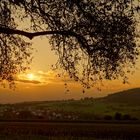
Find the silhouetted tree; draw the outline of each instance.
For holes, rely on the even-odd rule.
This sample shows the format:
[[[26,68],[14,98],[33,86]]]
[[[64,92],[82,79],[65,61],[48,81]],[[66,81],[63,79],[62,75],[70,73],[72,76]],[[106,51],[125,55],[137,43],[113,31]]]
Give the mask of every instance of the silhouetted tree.
[[[136,35],[137,16],[136,16],[135,11],[139,12],[139,0],[0,0],[0,10],[1,14],[0,21],[0,44],[1,49],[0,66],[1,66],[0,75],[1,79],[10,81],[14,79],[13,75],[26,68],[24,64],[30,57],[30,48],[20,35],[27,37],[31,39],[37,36],[45,35],[49,35],[49,42],[52,46],[52,50],[56,51],[59,57],[57,64],[56,63],[57,68],[61,68],[68,72],[70,77],[77,81],[81,82],[83,86],[87,88],[93,85],[96,81],[106,79],[112,80],[122,77],[125,82],[126,76],[130,69],[135,66],[135,62],[139,53],[138,50],[138,46],[135,39]],[[19,30],[17,25],[14,23],[20,24],[23,20],[29,18],[31,23],[30,29],[25,31]],[[17,18],[20,22],[16,22]]]

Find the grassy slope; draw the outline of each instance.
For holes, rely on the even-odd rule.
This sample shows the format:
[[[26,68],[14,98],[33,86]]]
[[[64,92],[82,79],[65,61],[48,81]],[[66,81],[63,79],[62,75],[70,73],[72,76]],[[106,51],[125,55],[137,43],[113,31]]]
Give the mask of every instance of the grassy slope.
[[[138,89],[133,89],[126,91],[121,92],[110,95],[107,96],[107,97],[99,99],[93,99],[77,100],[59,101],[51,101],[35,102],[31,102],[14,104],[11,106],[14,106],[16,108],[26,108],[30,107],[34,109],[46,109],[57,112],[74,113],[75,113],[79,114],[79,118],[84,119],[98,119],[102,118],[106,115],[109,115],[114,116],[114,114],[118,112],[124,115],[124,114],[128,114],[139,119],[140,121],[140,102],[137,101],[140,101],[140,88],[136,88]],[[0,109],[4,107],[2,106],[1,106]],[[8,105],[6,106],[10,106],[12,105]]]
[[[126,103],[132,105],[140,105],[140,88],[134,88],[136,89],[131,89],[119,92],[112,94],[109,95],[103,98],[102,97],[102,101],[104,101],[114,103]]]

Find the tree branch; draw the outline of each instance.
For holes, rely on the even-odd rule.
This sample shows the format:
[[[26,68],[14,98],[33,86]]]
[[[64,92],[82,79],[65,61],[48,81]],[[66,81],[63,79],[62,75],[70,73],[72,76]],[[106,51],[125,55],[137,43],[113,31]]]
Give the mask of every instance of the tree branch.
[[[7,28],[8,27],[0,27],[0,34],[15,34],[24,36],[30,39],[33,39],[35,37],[45,35],[57,34],[62,35],[71,36],[75,36],[76,38],[76,35],[69,31],[47,31],[37,32],[33,32],[33,33],[20,30]]]
[[[0,27],[0,34],[15,34],[24,36],[30,39],[33,39],[34,37],[46,35],[58,34],[59,35],[64,35],[68,37],[69,36],[75,37],[81,46],[83,49],[83,47],[88,49],[87,45],[88,47],[88,45],[86,40],[83,36],[76,33],[70,30],[56,31],[58,30],[54,31],[47,31],[37,32],[33,32],[33,33],[20,30],[8,28],[6,27]]]
[[[0,34],[15,34],[24,36],[30,39],[33,39],[35,37],[45,35],[50,35],[55,34],[68,36],[72,36],[76,38],[79,43],[83,46],[87,46],[88,45],[85,38],[82,36],[70,30],[62,31],[56,31],[58,30],[54,31],[47,31],[37,32],[33,32],[33,33],[20,30],[8,28],[6,27],[0,27]]]
[[[77,33],[70,30],[59,31],[55,30],[57,31],[49,31],[33,32],[33,33],[20,30],[8,28],[6,27],[0,27],[0,34],[15,34],[24,36],[30,39],[33,39],[34,37],[46,35],[54,35],[52,34],[64,35],[68,37],[69,36],[75,37],[81,46],[81,48],[86,48],[89,53],[90,51],[90,50],[88,46],[88,44],[85,38],[84,37],[84,36],[77,34]],[[104,48],[95,48],[94,51],[103,50],[107,50]],[[139,35],[135,36],[139,38]]]

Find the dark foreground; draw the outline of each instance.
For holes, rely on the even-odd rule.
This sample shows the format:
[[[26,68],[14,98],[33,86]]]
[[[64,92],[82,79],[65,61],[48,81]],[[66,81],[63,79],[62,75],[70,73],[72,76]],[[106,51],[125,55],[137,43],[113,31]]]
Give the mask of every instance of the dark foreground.
[[[140,138],[140,124],[134,123],[129,124],[127,123],[97,123],[83,122],[85,123],[79,122],[0,122],[0,140],[60,140],[58,139],[67,140],[139,140]]]

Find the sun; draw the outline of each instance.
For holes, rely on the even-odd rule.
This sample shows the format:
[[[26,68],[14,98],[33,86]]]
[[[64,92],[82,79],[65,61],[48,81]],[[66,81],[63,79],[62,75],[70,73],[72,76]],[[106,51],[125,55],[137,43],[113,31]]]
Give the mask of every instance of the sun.
[[[27,78],[30,80],[34,80],[35,77],[34,74],[30,73],[31,74],[27,74]]]

